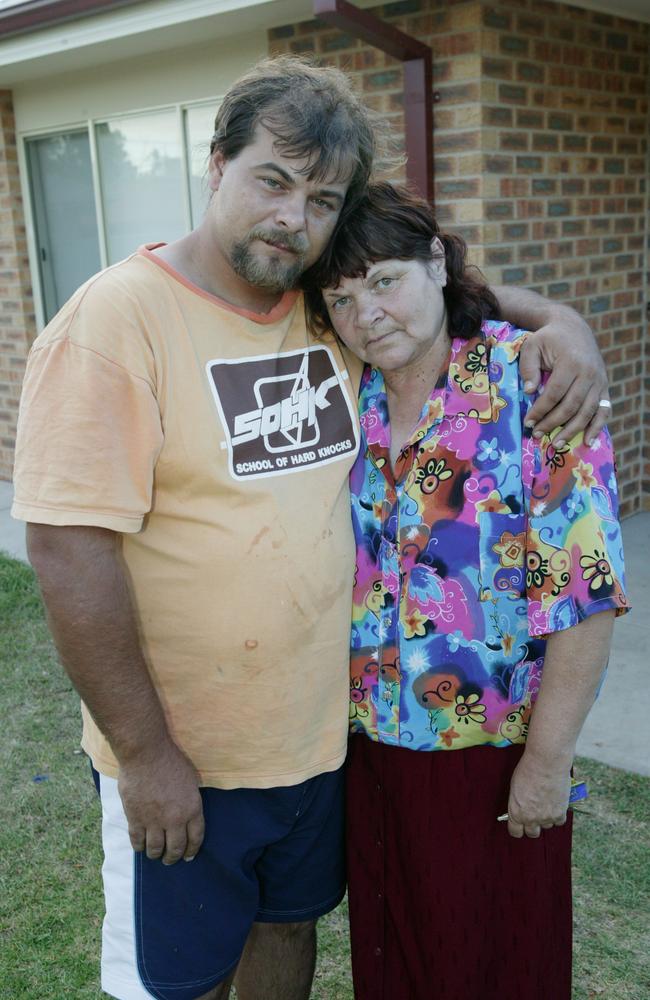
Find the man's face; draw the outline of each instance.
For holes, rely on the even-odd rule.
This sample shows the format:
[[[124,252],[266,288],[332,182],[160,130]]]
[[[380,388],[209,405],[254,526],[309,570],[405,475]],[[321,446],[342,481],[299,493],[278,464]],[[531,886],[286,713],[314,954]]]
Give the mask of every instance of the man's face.
[[[210,168],[210,186],[214,194],[208,209],[219,248],[237,274],[252,285],[278,293],[293,287],[301,273],[316,261],[327,245],[343,205],[349,182],[334,179],[312,180],[305,169],[310,162],[305,159],[292,159],[278,153],[274,147],[274,136],[264,128],[258,125],[251,142],[233,159],[225,159],[219,151],[213,155]]]

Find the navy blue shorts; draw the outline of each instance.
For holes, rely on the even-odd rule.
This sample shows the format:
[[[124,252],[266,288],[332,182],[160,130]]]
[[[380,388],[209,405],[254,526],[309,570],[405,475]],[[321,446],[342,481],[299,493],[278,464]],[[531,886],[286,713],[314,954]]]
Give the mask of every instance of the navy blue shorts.
[[[116,780],[98,775],[103,817],[105,915],[102,950],[102,989],[119,1000],[194,1000],[227,978],[237,965],[253,922],[300,922],[313,920],[335,908],[345,892],[343,827],[344,785],[342,768],[293,786],[268,789],[201,789],[207,830],[203,844],[194,861],[166,866],[132,850]]]

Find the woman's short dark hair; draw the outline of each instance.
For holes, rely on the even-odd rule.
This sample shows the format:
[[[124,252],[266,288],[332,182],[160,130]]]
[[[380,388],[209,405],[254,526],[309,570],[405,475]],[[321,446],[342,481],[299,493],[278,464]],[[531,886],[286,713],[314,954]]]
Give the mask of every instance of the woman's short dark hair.
[[[432,259],[431,243],[436,236],[444,247],[447,281],[443,291],[447,311],[449,334],[467,339],[477,334],[484,320],[499,317],[498,302],[478,270],[466,264],[467,246],[459,236],[441,232],[430,204],[404,187],[383,182],[370,185],[350,215],[339,223],[334,237],[320,259],[303,276],[301,281],[305,294],[308,324],[313,334],[317,336],[332,328],[320,289],[338,287],[342,278],[365,277],[369,265],[388,259],[415,260],[427,263]]]
[[[265,59],[234,83],[225,96],[216,116],[210,151],[211,155],[218,149],[227,159],[236,157],[253,139],[255,128],[262,124],[274,137],[278,151],[288,157],[308,160],[306,171],[312,179],[321,180],[328,176],[340,181],[350,179],[346,202],[346,212],[359,198],[365,189],[382,144],[381,136],[384,130],[378,127],[380,119],[366,107],[352,90],[349,78],[336,68],[318,66],[303,58],[286,56]]]

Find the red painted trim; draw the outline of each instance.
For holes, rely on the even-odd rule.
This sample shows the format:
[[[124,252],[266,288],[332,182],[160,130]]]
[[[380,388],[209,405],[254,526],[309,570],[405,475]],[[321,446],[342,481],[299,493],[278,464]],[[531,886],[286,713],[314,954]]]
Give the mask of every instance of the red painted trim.
[[[116,8],[135,4],[142,0],[33,0],[16,6],[0,11],[0,40],[13,35],[23,34],[70,20],[78,20],[84,17]]]
[[[432,204],[434,191],[433,182],[433,99],[432,52],[429,46],[391,26],[370,12],[359,8],[344,0],[314,0],[314,15],[319,19],[347,31],[404,63],[404,82],[405,138],[407,157],[407,178]]]

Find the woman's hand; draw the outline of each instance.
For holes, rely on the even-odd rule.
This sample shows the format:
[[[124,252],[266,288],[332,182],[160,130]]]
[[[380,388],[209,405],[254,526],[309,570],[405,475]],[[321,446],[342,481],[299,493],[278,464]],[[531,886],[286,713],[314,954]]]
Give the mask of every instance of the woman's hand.
[[[539,837],[543,829],[564,825],[566,821],[571,783],[570,771],[571,761],[567,759],[547,764],[537,759],[526,750],[514,771],[511,781],[508,805],[508,833],[517,839],[525,836],[533,838]]]

